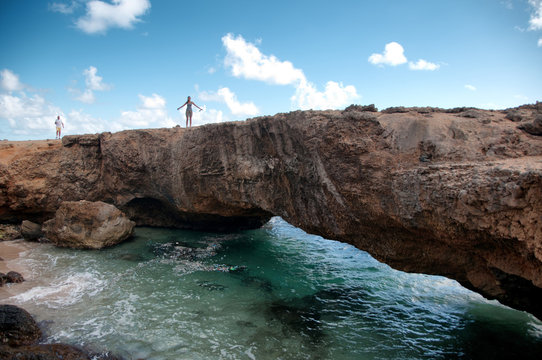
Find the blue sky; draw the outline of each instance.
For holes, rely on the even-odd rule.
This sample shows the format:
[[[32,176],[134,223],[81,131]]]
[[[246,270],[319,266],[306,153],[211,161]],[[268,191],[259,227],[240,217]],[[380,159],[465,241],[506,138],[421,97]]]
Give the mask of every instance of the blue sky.
[[[392,106],[435,106],[442,107],[473,106],[481,108],[500,109],[542,100],[542,0],[419,0],[255,1],[105,0],[101,1],[75,0],[38,1],[30,0],[0,0],[0,139],[19,140],[53,138],[54,120],[59,114],[65,123],[64,135],[141,128],[170,127],[185,124],[184,109],[177,111],[189,95],[204,111],[194,113],[193,125],[215,122],[239,120],[301,109],[342,109],[351,104],[374,104],[381,109]]]

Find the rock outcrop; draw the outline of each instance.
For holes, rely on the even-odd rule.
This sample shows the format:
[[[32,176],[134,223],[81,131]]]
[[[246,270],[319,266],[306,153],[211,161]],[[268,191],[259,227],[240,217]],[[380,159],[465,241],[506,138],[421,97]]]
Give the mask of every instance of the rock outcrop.
[[[30,314],[25,310],[13,305],[0,305],[0,345],[16,346],[29,345],[38,341],[42,334],[41,331]]]
[[[118,360],[122,359],[108,353],[98,354],[90,353],[71,345],[63,344],[37,344],[43,334],[33,317],[25,310],[13,305],[0,305],[0,359],[11,360],[84,360],[97,359]]]
[[[132,236],[135,225],[135,222],[131,221],[118,209],[114,206],[100,201],[96,202],[83,200],[79,201],[72,201],[62,202],[59,208],[56,212],[54,218],[44,223],[43,227],[46,237],[53,242],[56,246],[85,249],[99,249],[117,244]]]
[[[433,108],[391,108],[379,113],[374,107],[351,106],[344,111],[302,111],[187,129],[156,129],[64,137],[62,143],[51,141],[36,143],[0,143],[0,220],[17,222],[24,218],[39,222],[52,217],[62,201],[104,201],[115,205],[140,225],[220,230],[256,227],[276,215],[308,232],[352,244],[395,268],[405,271],[444,275],[488,297],[542,318],[542,138],[522,130],[542,113],[542,103],[502,111],[487,111],[470,108],[443,109]]]

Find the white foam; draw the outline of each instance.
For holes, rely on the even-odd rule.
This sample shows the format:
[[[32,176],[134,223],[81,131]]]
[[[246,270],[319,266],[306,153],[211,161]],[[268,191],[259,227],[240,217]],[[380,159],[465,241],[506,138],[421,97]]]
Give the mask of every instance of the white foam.
[[[50,308],[60,308],[74,304],[82,300],[83,296],[93,296],[99,293],[103,289],[104,281],[99,279],[95,274],[84,272],[66,276],[48,285],[35,286],[27,291],[10,298],[10,300],[18,304],[23,304],[29,302],[36,304],[44,305]]]

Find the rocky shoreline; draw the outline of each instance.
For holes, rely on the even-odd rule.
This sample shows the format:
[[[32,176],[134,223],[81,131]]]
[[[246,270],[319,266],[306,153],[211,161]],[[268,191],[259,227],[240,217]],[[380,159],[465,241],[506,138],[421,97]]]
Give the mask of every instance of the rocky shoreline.
[[[272,216],[278,216],[310,233],[352,244],[399,270],[447,276],[487,297],[542,318],[542,102],[503,111],[492,111],[469,108],[444,109],[395,107],[379,111],[373,106],[352,105],[343,111],[301,111],[188,129],[150,129],[64,137],[61,145],[59,141],[0,142],[0,221],[18,223],[27,219],[40,224],[53,218],[63,203],[85,201],[106,203],[116,207],[138,225],[215,230],[228,230],[259,227]]]

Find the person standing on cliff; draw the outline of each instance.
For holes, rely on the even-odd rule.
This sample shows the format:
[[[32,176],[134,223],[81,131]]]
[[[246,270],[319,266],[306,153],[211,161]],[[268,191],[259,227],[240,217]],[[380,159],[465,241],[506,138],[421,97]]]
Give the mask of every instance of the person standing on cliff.
[[[65,127],[61,119],[60,120],[60,116],[57,116],[57,118],[55,121],[56,131],[56,135],[55,139],[60,139],[61,137],[61,128]]]
[[[193,105],[202,111],[202,109],[197,105],[193,102],[192,103],[191,98],[192,97],[188,96],[187,101],[181,106],[176,109],[179,110],[183,107],[186,106],[186,127],[188,128],[190,123],[190,128],[192,125],[192,113],[193,115],[192,109],[192,105]]]

